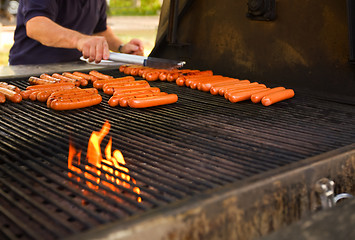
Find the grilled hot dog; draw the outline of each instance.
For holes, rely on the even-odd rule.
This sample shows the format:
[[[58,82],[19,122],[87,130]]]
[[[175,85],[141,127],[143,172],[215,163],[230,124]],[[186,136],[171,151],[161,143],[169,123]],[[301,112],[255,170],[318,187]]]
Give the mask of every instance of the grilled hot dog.
[[[92,71],[91,72],[90,70],[89,75],[91,75],[99,79],[109,79],[114,77],[107,75],[106,75],[94,70]]]
[[[128,101],[128,105],[133,108],[143,108],[156,106],[170,104],[177,102],[178,98],[179,97],[175,94],[166,94],[168,95],[156,96],[141,98],[137,98],[131,99]]]
[[[70,82],[75,84],[76,87],[77,85],[77,87],[81,85],[81,84],[80,80],[76,79],[71,79],[73,78],[66,77],[60,74],[56,73],[52,74],[52,77],[62,80],[59,82]]]
[[[4,96],[5,94],[6,99],[10,100],[11,102],[18,103],[22,101],[22,96],[18,93],[12,90],[2,87],[0,87],[0,94],[1,92]]]
[[[272,93],[263,97],[261,101],[264,106],[269,106],[273,104],[281,101],[284,100],[294,97],[295,94],[293,90],[291,89],[287,89],[285,90],[280,91],[273,93]]]
[[[274,88],[267,90],[256,93],[251,96],[251,101],[254,103],[259,103],[263,97],[272,93],[284,90],[286,89],[283,87],[277,87],[275,88]]]
[[[0,93],[0,103],[5,103],[6,102],[6,98],[4,94],[2,93]]]

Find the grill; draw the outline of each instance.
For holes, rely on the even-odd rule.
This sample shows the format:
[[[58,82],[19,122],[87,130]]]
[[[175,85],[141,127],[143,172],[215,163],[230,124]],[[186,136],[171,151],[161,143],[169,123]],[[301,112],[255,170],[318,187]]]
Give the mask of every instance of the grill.
[[[99,106],[63,112],[57,112],[47,108],[44,103],[23,101],[19,104],[6,103],[1,105],[0,144],[0,213],[0,239],[54,239],[80,236],[82,232],[91,231],[112,224],[123,224],[127,221],[171,208],[181,203],[205,196],[209,193],[230,185],[242,186],[255,176],[263,179],[264,174],[343,147],[351,146],[355,139],[354,106],[312,96],[296,89],[296,97],[292,99],[267,107],[249,102],[233,104],[221,97],[165,82],[151,82],[152,86],[158,87],[163,91],[178,94],[180,100],[175,104],[145,109],[109,107],[107,103],[109,96],[102,93],[103,101]],[[113,148],[121,150],[126,161],[130,176],[136,180],[136,184],[129,182],[132,186],[139,186],[142,203],[136,201],[138,195],[130,189],[117,184],[118,191],[114,191],[100,183],[100,189],[96,190],[88,186],[85,181],[97,184],[83,175],[68,170],[67,166],[69,139],[86,155],[87,144],[92,131],[99,131],[106,120],[111,124],[109,135],[104,138],[102,146],[108,142],[110,135],[113,139]],[[26,79],[15,79],[8,82],[24,89],[28,86]],[[118,70],[100,71],[116,77],[122,76]],[[82,165],[76,165],[79,169],[86,170]],[[76,177],[69,177],[69,172]]]

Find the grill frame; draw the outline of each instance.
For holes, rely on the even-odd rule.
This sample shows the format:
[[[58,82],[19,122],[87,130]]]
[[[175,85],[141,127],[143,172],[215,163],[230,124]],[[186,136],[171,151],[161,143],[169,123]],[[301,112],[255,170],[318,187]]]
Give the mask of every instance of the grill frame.
[[[115,112],[111,118],[115,118],[117,123],[125,121],[126,124],[111,127],[112,135],[121,137],[117,145],[127,144],[131,146],[124,155],[132,163],[130,169],[132,176],[138,180],[148,178],[139,173],[139,169],[144,167],[139,161],[145,162],[142,156],[135,160],[135,155],[139,155],[143,152],[132,147],[140,143],[137,139],[144,139],[144,146],[154,142],[153,148],[144,154],[149,155],[151,165],[146,171],[162,176],[173,171],[174,163],[164,162],[164,154],[175,149],[179,160],[198,165],[198,161],[193,158],[196,154],[202,153],[202,169],[191,169],[188,165],[180,164],[175,167],[180,170],[185,168],[188,173],[195,173],[199,176],[198,180],[188,174],[179,174],[169,181],[177,181],[175,185],[180,188],[175,192],[170,190],[166,196],[167,205],[161,205],[156,209],[149,209],[148,213],[134,212],[133,216],[124,220],[103,222],[105,231],[96,234],[111,234],[110,227],[125,229],[117,226],[124,226],[131,225],[130,229],[135,229],[138,223],[157,215],[164,216],[173,216],[174,221],[188,210],[195,209],[195,199],[199,202],[214,202],[218,189],[223,188],[227,189],[213,206],[218,210],[218,205],[225,196],[244,188],[251,189],[248,185],[260,177],[261,182],[274,175],[253,169],[258,166],[258,162],[254,162],[250,154],[254,154],[259,157],[263,155],[274,154],[282,164],[273,162],[270,158],[261,164],[276,175],[283,170],[272,171],[273,168],[288,169],[279,165],[294,165],[297,169],[297,165],[292,162],[302,160],[306,152],[311,150],[315,156],[336,148],[343,136],[354,139],[353,135],[345,130],[349,125],[340,121],[342,116],[352,119],[348,111],[349,106],[320,99],[296,91],[297,98],[266,108],[262,106],[249,103],[233,104],[227,102],[222,97],[216,96],[190,89],[176,86],[172,83],[163,83],[159,82],[150,84],[159,87],[164,91],[175,93],[181,96],[178,104],[142,110],[128,109],[110,109],[107,105],[108,96],[103,95],[104,100],[101,106],[67,112],[54,112],[48,109],[43,104],[36,102],[25,102],[26,109],[31,109],[30,113],[22,112],[20,117],[30,120],[38,120],[40,123],[28,122],[21,132],[8,133],[31,145],[25,145],[29,149],[37,148],[33,141],[21,136],[27,129],[31,131],[30,136],[37,140],[46,133],[59,137],[64,142],[57,145],[55,140],[47,139],[54,146],[44,152],[55,151],[60,144],[61,153],[50,161],[54,164],[58,159],[65,159],[64,152],[68,145],[68,134],[78,145],[85,145],[92,131],[100,130],[104,120],[101,114]],[[282,114],[282,119],[287,121],[282,123],[280,127],[288,125],[285,109],[295,109],[301,112],[293,112],[292,118],[300,119],[301,123],[283,129],[287,136],[295,132],[300,132],[301,136],[309,136],[320,127],[317,123],[335,122],[337,126],[327,126],[326,133],[317,132],[317,136],[322,143],[319,150],[315,151],[317,140],[295,136],[290,142],[284,145],[279,149],[271,142],[263,143],[263,139],[270,141],[276,135],[270,131],[278,117],[267,115],[275,111]],[[6,118],[2,115],[2,119],[8,120],[6,127],[11,127],[12,113],[16,113],[18,105],[9,103]],[[227,120],[218,117],[218,125],[215,119],[216,114],[239,120],[241,124],[241,128],[230,128]],[[314,110],[310,119],[302,119],[301,109],[296,106],[301,103],[306,105],[302,107]],[[148,128],[144,129],[134,129],[135,124],[141,121],[148,121],[153,127],[154,131]],[[240,178],[234,178],[233,171],[237,172],[239,167],[252,172],[252,174],[243,176],[239,169]],[[209,151],[202,145],[207,143],[210,147],[215,140],[219,138],[217,151]],[[243,151],[231,151],[226,154],[226,150],[232,141],[237,141],[239,145],[237,149]],[[237,137],[222,138],[216,126],[221,127],[220,131],[237,134]],[[174,126],[180,130],[174,133],[185,133],[183,140],[179,142],[179,134],[175,135],[168,131]],[[259,132],[263,133],[264,138],[257,139],[256,143],[251,143],[249,135],[256,136]],[[224,158],[238,157],[238,153],[247,158],[235,163]],[[40,134],[35,133],[40,129],[31,130],[31,124],[40,127],[46,124],[51,124],[42,130]],[[31,114],[36,109],[47,116],[42,121],[38,116]],[[215,174],[221,177],[207,182],[205,174]],[[354,181],[343,187],[353,193]],[[275,137],[280,141],[286,141],[284,133],[280,133]],[[219,164],[227,164],[234,171],[221,169]],[[314,209],[310,208],[299,215],[293,216],[294,220]],[[18,142],[11,140],[8,146],[18,150],[15,146]],[[13,80],[9,82],[24,86],[24,81]],[[331,106],[331,114],[324,111],[323,106]],[[203,125],[197,125],[193,122],[197,119],[203,121]],[[261,151],[257,147],[264,144],[269,146]],[[263,119],[269,117],[271,121],[258,124]],[[152,199],[150,204],[159,204],[160,200]],[[188,152],[179,155],[179,151],[191,148]],[[81,116],[90,116],[83,121],[79,123]],[[113,72],[119,76],[118,70],[110,70],[106,73]],[[305,149],[298,147],[300,143],[306,144]],[[50,118],[54,118],[55,123],[45,121]],[[191,228],[183,234],[193,234]],[[81,233],[73,232],[77,237],[81,238]],[[345,152],[349,151],[355,147],[350,145]],[[320,116],[325,117],[322,121],[316,118]],[[195,148],[194,143],[198,144],[202,148]],[[321,104],[321,109],[317,110],[317,104]],[[189,115],[178,115],[186,111]],[[66,126],[55,126],[63,122]],[[305,122],[310,124],[304,130]],[[197,135],[193,141],[188,139]],[[194,181],[198,186],[190,185]],[[341,135],[335,134],[340,129]],[[329,138],[328,133],[335,133]],[[152,171],[160,166],[159,171]],[[221,109],[231,111],[225,113]],[[339,172],[331,176],[339,176]],[[114,143],[119,139],[114,137]],[[344,161],[349,164],[349,158]],[[89,229],[89,235],[94,235]],[[339,164],[344,165],[343,159]],[[170,122],[173,118],[177,122]],[[234,185],[233,188],[224,187]],[[269,185],[266,189],[273,189]],[[16,125],[15,129],[22,128]],[[311,181],[306,185],[310,187]],[[60,130],[60,133],[52,129]],[[168,230],[174,232],[174,228]],[[263,234],[268,231],[262,230]],[[190,115],[194,117],[185,118]]]

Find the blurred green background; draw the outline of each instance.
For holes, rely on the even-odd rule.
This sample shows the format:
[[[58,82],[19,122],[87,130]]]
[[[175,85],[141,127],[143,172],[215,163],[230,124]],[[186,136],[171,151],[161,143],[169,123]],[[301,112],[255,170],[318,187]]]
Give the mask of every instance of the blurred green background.
[[[109,5],[108,10],[108,21],[113,28],[115,34],[121,38],[125,42],[126,42],[133,38],[137,38],[142,40],[145,48],[144,55],[148,56],[153,47],[154,47],[158,22],[162,0],[107,0]],[[8,57],[9,51],[13,43],[13,33],[15,29],[16,21],[16,17],[12,16],[12,19],[3,16],[1,19],[1,23],[0,53],[0,65],[8,65]],[[126,24],[128,26],[121,26]]]
[[[127,16],[148,15],[158,15],[161,7],[162,0],[109,0],[109,9],[108,14],[114,16]]]

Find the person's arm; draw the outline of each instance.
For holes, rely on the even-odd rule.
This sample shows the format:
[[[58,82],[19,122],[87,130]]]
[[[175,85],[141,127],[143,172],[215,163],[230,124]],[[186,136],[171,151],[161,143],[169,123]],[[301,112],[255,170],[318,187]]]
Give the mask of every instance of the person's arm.
[[[90,62],[94,61],[98,64],[102,59],[107,60],[109,57],[109,48],[113,51],[118,51],[119,47],[123,42],[113,33],[112,29],[108,27],[105,31],[96,34],[92,36],[86,35],[70,29],[62,27],[48,18],[46,17],[38,16],[29,20],[26,24],[26,31],[28,36],[46,46],[64,48],[77,49],[82,52],[84,58],[88,58]],[[123,45],[121,52],[139,55],[143,55],[143,45],[141,41],[137,39],[132,39],[131,41]]]
[[[107,28],[104,32],[97,33],[94,35],[100,36],[104,36],[108,42],[109,48],[112,51],[118,52],[120,46],[122,45],[121,52],[124,53],[139,55],[143,55],[144,53],[144,49],[142,41],[138,39],[133,39],[129,41],[129,42],[125,44],[117,37],[109,26],[107,26]]]
[[[26,24],[26,29],[28,37],[38,41],[42,44],[46,46],[62,48],[66,48],[77,49],[82,52],[83,56],[89,59],[89,61],[94,61],[98,63],[103,59],[109,59],[109,51],[108,44],[104,36],[91,36],[82,34],[76,31],[71,30],[63,27],[57,24],[48,18],[46,17],[38,16],[29,20]]]

